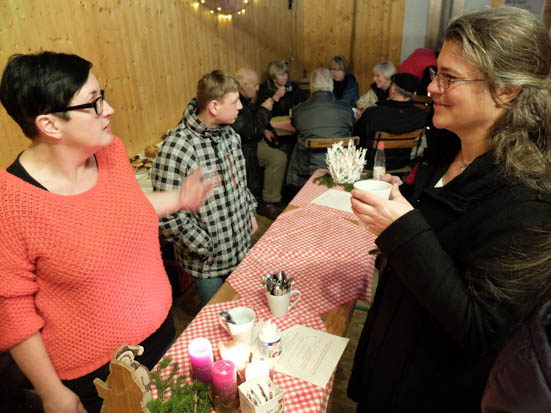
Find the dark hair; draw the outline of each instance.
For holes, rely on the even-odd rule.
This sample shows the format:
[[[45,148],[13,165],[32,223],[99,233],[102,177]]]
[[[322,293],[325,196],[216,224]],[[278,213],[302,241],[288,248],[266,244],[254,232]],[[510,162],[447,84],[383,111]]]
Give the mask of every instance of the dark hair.
[[[17,54],[10,57],[3,73],[0,85],[0,100],[8,113],[18,124],[26,136],[32,139],[39,134],[34,121],[37,116],[58,111],[68,106],[72,98],[87,80],[92,64],[79,56],[52,52],[44,52],[36,54]]]

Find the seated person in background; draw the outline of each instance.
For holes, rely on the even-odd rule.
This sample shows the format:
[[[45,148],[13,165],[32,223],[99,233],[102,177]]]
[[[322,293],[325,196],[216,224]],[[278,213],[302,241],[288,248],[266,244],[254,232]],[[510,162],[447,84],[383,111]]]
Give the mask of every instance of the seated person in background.
[[[324,68],[318,68],[313,71],[310,78],[311,91],[312,95],[309,100],[297,106],[293,111],[292,123],[297,131],[297,142],[292,153],[287,173],[286,181],[288,185],[300,188],[309,178],[316,169],[326,168],[326,149],[307,149],[305,143],[307,138],[333,138],[350,136],[354,125],[354,115],[351,107],[343,101],[337,100],[333,94],[333,82],[330,71]]]
[[[436,62],[437,54],[434,50],[423,48],[418,48],[407,57],[399,66],[396,73],[410,73],[421,79],[421,83],[416,95],[427,96],[427,87],[431,80],[429,68],[432,67],[436,72]]]
[[[294,82],[290,80],[287,63],[283,61],[274,61],[269,64],[268,69],[268,79],[260,87],[257,98],[259,102],[263,102],[270,96],[273,100],[272,116],[288,116],[291,109],[299,103],[305,100],[305,97],[298,85]]]
[[[259,89],[258,76],[254,70],[246,68],[240,68],[236,74],[236,78],[239,83],[239,90],[240,100],[243,107],[232,127],[240,136],[247,169],[247,185],[256,198],[262,201],[258,208],[258,213],[274,220],[280,212],[275,204],[281,202],[281,191],[285,175],[285,170],[287,162],[287,155],[282,150],[272,147],[267,143],[276,140],[274,133],[268,129],[273,101],[271,97],[262,102],[252,103]],[[260,167],[264,168],[264,174],[263,185],[261,179]]]
[[[151,179],[155,191],[163,191],[178,187],[180,181],[201,164],[203,173],[211,178],[217,185],[205,203],[196,213],[182,212],[169,215],[160,220],[160,232],[168,241],[173,242],[176,258],[184,270],[195,277],[202,303],[206,304],[245,255],[250,247],[250,236],[257,228],[255,217],[256,201],[247,187],[246,168],[239,135],[229,126],[235,121],[242,106],[239,99],[239,83],[233,78],[218,69],[203,76],[198,83],[196,98],[190,101],[179,124],[172,130],[164,140],[151,170]]]
[[[356,103],[359,98],[359,86],[357,81],[351,71],[350,64],[343,55],[337,55],[330,61],[330,70],[333,81],[333,93],[335,97],[348,103],[351,107],[355,107]]]
[[[415,76],[420,79],[422,79],[426,68],[429,66],[436,66],[436,55],[435,51],[430,49],[424,48],[417,48],[399,65],[397,69],[397,73],[409,73]]]
[[[354,134],[360,136],[360,146],[368,149],[367,160],[367,169],[372,168],[374,155],[373,140],[377,131],[382,131],[392,133],[404,133],[425,127],[427,120],[427,113],[414,105],[413,99],[419,86],[420,80],[416,77],[407,73],[399,73],[392,76],[392,81],[389,91],[389,98],[384,101],[378,102],[377,106],[366,109],[355,125]],[[409,164],[411,149],[407,149],[395,149],[385,152],[386,157],[387,169],[397,169]]]
[[[431,73],[433,72],[437,72],[437,67],[432,65],[426,67],[421,78],[421,83],[417,93],[418,96],[428,96],[428,92],[427,89],[432,80],[432,76]]]
[[[356,104],[357,109],[362,112],[367,108],[376,105],[378,101],[383,101],[387,99],[392,76],[396,73],[396,67],[389,61],[384,61],[375,65],[372,70],[373,76],[373,81],[368,92],[359,98]]]

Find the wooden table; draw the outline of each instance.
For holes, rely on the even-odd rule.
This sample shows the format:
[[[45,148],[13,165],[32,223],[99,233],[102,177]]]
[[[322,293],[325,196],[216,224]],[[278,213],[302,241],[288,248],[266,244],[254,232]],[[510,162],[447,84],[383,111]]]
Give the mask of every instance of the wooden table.
[[[296,134],[296,130],[291,123],[291,119],[290,116],[279,116],[274,118],[270,121],[270,125],[274,128],[276,135],[280,137],[283,136],[288,136]]]
[[[345,336],[347,332],[356,302],[355,299],[337,307],[321,315],[321,317],[329,333],[341,336]],[[241,297],[227,281],[222,286],[211,299],[208,304],[215,304],[225,302],[239,300]],[[282,213],[284,214],[300,207],[296,205],[292,205],[293,200]],[[312,178],[304,185],[313,185]],[[320,171],[313,175],[316,176],[320,174]]]
[[[297,324],[341,336],[346,334],[355,304],[356,299],[370,300],[372,278],[375,258],[367,252],[373,247],[375,237],[352,222],[355,217],[351,212],[341,211],[312,203],[315,198],[327,191],[327,187],[313,184],[313,176],[291,202],[286,211],[279,216],[252,248],[218,291],[176,340],[166,354],[179,365],[179,371],[188,375],[190,367],[188,347],[191,340],[201,337],[212,341],[215,360],[221,357],[218,344],[229,339],[229,335],[219,324],[221,311],[230,311],[233,307],[244,306],[252,308],[259,320],[272,320],[282,331]],[[324,388],[274,370],[272,378],[275,384],[285,392],[285,409],[290,412],[325,412],[333,384],[333,375]],[[265,291],[260,282],[261,275],[282,269],[295,278],[294,288],[301,290],[301,301],[283,318],[272,317],[265,298]],[[325,172],[316,170],[315,176]]]
[[[350,302],[335,308],[323,314],[321,317],[329,333],[345,337],[355,305],[356,301],[350,301]],[[225,302],[239,300],[240,296],[229,283],[225,282],[217,292],[211,299],[208,304],[215,304]]]

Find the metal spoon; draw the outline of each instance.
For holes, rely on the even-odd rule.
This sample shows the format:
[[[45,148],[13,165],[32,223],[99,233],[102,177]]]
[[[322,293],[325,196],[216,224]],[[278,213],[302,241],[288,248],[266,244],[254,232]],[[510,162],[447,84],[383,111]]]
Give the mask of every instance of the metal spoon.
[[[267,291],[270,293],[272,292],[272,279],[270,278],[269,277],[266,281],[265,286]]]
[[[292,285],[292,284],[294,281],[294,277],[291,277],[287,280],[286,285],[286,289],[289,290],[291,289]]]
[[[221,311],[220,314],[228,323],[236,324],[232,317],[231,316],[229,312],[225,311]]]

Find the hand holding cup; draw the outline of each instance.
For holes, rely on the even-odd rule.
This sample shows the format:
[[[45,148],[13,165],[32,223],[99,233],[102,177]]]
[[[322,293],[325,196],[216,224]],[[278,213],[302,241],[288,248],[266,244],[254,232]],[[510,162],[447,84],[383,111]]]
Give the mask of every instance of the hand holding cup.
[[[397,179],[392,179],[392,183],[385,182],[386,181],[369,180],[359,181],[354,184],[354,189],[351,194],[351,204],[352,210],[361,223],[365,225],[369,230],[380,233],[396,220],[415,208],[400,194]],[[389,178],[386,174],[384,178]]]

